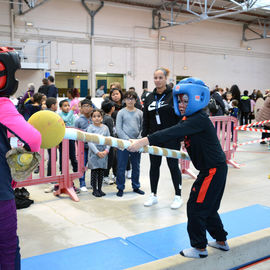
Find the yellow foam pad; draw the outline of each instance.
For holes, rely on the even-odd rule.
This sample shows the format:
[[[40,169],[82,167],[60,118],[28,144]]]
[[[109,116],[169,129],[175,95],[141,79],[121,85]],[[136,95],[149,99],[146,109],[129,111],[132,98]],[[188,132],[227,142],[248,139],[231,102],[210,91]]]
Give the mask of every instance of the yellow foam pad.
[[[57,113],[47,110],[43,110],[34,114],[29,118],[28,122],[33,126],[41,133],[42,139],[41,148],[45,149],[49,149],[54,147],[58,145],[63,139],[65,134],[65,124],[63,120]]]
[[[19,155],[19,158],[18,163],[22,165],[23,166],[28,166],[30,163],[31,165],[31,163],[33,159],[33,155],[30,153],[27,153]]]

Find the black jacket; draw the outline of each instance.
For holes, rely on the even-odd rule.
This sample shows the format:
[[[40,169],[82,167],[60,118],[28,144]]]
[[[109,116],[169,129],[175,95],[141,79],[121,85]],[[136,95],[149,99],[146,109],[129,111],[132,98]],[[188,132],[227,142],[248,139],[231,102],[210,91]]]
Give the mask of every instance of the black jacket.
[[[240,106],[238,107],[240,107],[242,112],[247,113],[251,112],[251,105],[250,98],[248,96],[242,95],[244,96],[241,96],[240,102]]]
[[[58,88],[55,88],[57,87],[53,84],[51,85],[49,85],[48,89],[48,93],[47,97],[52,97],[57,98],[58,94]]]
[[[144,90],[141,96],[141,100],[144,105],[145,100],[150,93],[149,91]]]
[[[161,130],[172,126],[176,124],[181,119],[174,113],[173,102],[173,97],[172,90],[168,85],[163,94],[157,94],[156,89],[146,97],[144,104],[143,119],[143,126],[142,135],[143,137],[153,133],[158,130]],[[159,114],[161,124],[159,126],[157,123],[156,116],[156,110]],[[156,109],[156,101],[158,101],[158,106],[157,110]],[[159,103],[159,101],[162,97],[162,99]]]
[[[43,94],[47,96],[48,96],[48,90],[49,86],[47,85],[43,85],[39,87],[38,92],[39,93]]]
[[[214,114],[212,115],[215,116],[220,116],[224,115],[225,111],[225,104],[224,104],[222,96],[218,93],[217,92],[216,90],[212,95],[212,96],[215,100],[217,105],[219,105],[219,110]]]
[[[185,141],[185,146],[193,164],[197,170],[207,170],[226,164],[226,157],[222,149],[216,134],[216,130],[213,125],[208,116],[204,111],[200,110],[200,111],[186,118],[186,120],[182,120],[177,124],[172,127],[155,133],[148,136],[149,141],[150,145],[156,145],[177,138]]]

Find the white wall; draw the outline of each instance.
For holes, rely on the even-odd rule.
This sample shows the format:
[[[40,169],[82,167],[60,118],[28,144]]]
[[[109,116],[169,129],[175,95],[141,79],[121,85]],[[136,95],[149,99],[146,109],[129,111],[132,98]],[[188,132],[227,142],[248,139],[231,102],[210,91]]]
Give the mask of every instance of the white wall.
[[[23,95],[27,90],[28,89],[27,86],[29,83],[34,83],[35,87],[35,89],[36,93],[38,89],[42,84],[42,79],[44,78],[44,74],[43,71],[39,70],[18,70],[16,73],[16,77],[18,81],[19,79],[19,84],[18,89],[15,95],[17,97]]]
[[[161,41],[159,47],[157,38],[150,35],[149,29],[152,24],[151,10],[117,5],[106,4],[95,17],[95,32],[94,43],[93,72],[102,72],[126,74],[126,87],[135,86],[140,93],[143,79],[149,81],[149,89],[153,88],[153,71],[159,66],[168,67],[171,71],[170,79],[175,80],[177,75],[186,76],[196,76],[203,80],[212,88],[217,84],[221,87],[229,87],[233,84],[238,84],[241,90],[266,89],[270,84],[269,68],[270,62],[270,43],[269,39],[248,42],[241,45],[242,31],[242,25],[237,23],[221,21],[208,21],[163,29],[159,34],[166,37],[166,41]],[[21,38],[31,41],[51,41],[50,48],[50,61],[51,75],[55,72],[68,72],[75,69],[79,72],[85,71],[90,72],[90,17],[79,1],[71,0],[51,0],[22,16],[16,16],[15,25],[15,38],[18,42]],[[0,3],[0,14],[6,14],[0,17],[0,42],[10,40],[9,4]],[[31,71],[23,72],[28,76],[20,76],[22,88],[29,82],[41,81],[44,72]],[[34,23],[34,28],[25,28],[25,21],[30,21]],[[246,50],[247,45],[252,47],[251,51]],[[75,65],[71,65],[71,60],[75,60]],[[183,69],[184,65],[188,67],[187,71]],[[108,65],[112,61],[114,66]]]

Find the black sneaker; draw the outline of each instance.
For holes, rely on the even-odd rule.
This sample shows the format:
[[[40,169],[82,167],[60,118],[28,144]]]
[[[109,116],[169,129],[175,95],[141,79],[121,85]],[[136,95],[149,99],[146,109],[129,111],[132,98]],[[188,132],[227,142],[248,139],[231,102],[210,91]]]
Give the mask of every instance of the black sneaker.
[[[133,192],[137,193],[141,195],[144,195],[145,193],[145,192],[138,188],[137,189],[133,189]]]
[[[94,196],[97,197],[101,197],[101,195],[99,191],[95,190],[92,192],[93,197]]]
[[[29,198],[30,196],[30,194],[27,190],[27,189],[23,187],[24,188],[21,188],[20,192],[22,193],[20,194],[26,198]]]
[[[265,143],[267,142],[264,141],[260,142],[260,144],[267,144]]]
[[[115,194],[119,197],[122,197],[123,195],[123,190],[117,190],[119,191]]]
[[[101,196],[106,196],[106,192],[105,194],[101,189],[100,191],[97,192],[99,192]]]
[[[22,196],[21,191],[19,188],[15,188],[14,193],[15,196]]]

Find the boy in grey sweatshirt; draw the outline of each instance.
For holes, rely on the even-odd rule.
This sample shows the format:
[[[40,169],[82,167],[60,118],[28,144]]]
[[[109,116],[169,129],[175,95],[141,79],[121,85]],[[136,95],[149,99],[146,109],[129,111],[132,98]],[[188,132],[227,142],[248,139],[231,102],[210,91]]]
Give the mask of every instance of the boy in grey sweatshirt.
[[[126,107],[120,110],[117,115],[116,122],[116,131],[118,138],[127,140],[132,139],[136,139],[141,137],[142,124],[143,114],[141,110],[135,108],[136,98],[137,100],[137,95],[135,91],[130,90],[125,93],[124,100],[126,104]],[[140,188],[139,175],[140,177],[140,160],[141,154],[138,152],[130,152],[126,150],[117,150],[117,177],[116,182],[118,191],[116,195],[122,198],[123,194],[123,190],[125,189],[125,172],[127,164],[129,157],[131,162],[132,168],[132,174],[131,178],[133,191],[139,194],[143,195],[144,193]]]
[[[81,114],[79,118],[75,121],[75,127],[81,129],[82,131],[86,131],[90,124],[92,124],[91,118],[90,115],[93,109],[92,103],[90,100],[86,99],[85,99],[81,101]],[[85,172],[82,177],[78,180],[80,180],[80,190],[86,192],[87,190],[85,180]],[[84,146],[84,165],[85,167],[88,161],[88,143],[85,143]]]

